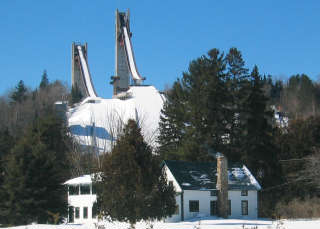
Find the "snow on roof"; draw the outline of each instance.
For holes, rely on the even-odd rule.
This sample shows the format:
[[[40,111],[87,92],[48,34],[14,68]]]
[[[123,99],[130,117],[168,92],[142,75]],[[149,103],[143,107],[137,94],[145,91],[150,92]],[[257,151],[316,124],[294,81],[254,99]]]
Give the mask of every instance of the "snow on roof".
[[[216,162],[191,162],[181,161],[165,160],[164,163],[169,169],[174,177],[177,181],[182,189],[187,190],[216,190],[217,175],[217,171]],[[262,188],[259,184],[247,168],[248,167],[238,163],[229,165],[228,170],[228,184],[229,190],[259,190]]]
[[[73,178],[65,182],[64,185],[70,185],[87,184],[91,184],[94,180],[99,181],[101,181],[101,173],[95,173],[91,174],[83,175],[79,177]]]
[[[94,98],[94,102],[91,97],[86,98],[79,106],[69,109],[68,114],[68,121],[71,132],[81,145],[92,145],[94,140],[100,151],[109,151],[111,148],[111,142],[117,135],[118,131],[122,130],[123,125],[130,119],[134,119],[139,122],[141,129],[146,141],[153,143],[158,133],[158,125],[160,118],[160,113],[163,106],[163,97],[155,87],[151,86],[131,86],[127,93],[131,95],[124,100],[117,98],[110,99]]]
[[[92,182],[93,175],[82,175],[84,176],[77,177],[69,180],[64,183],[66,185],[70,185],[85,184],[91,184]]]
[[[253,175],[251,173],[248,168],[244,165],[243,166],[243,170],[245,173],[249,178],[250,179],[250,183],[256,187],[258,189],[256,190],[261,190],[261,186],[260,185]]]

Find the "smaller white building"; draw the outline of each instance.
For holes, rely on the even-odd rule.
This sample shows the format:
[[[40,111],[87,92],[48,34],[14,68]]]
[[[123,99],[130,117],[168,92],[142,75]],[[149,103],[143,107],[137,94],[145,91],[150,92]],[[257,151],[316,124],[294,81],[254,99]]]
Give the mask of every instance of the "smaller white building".
[[[204,163],[200,162],[173,161],[167,160],[163,162],[163,167],[167,175],[168,181],[172,183],[176,192],[176,213],[165,220],[168,222],[173,222],[182,221],[197,217],[216,216],[218,215],[218,191],[216,186],[217,184],[217,164],[213,162]],[[246,166],[239,164],[235,164],[228,167],[228,212],[229,218],[258,218],[258,200],[257,191],[261,189],[259,184],[247,168]]]
[[[173,222],[182,221],[197,217],[213,216],[217,216],[218,212],[218,191],[216,186],[217,180],[217,164],[214,162],[202,163],[204,162],[196,162],[174,161],[167,160],[163,162],[162,166],[167,176],[168,181],[174,186],[176,193],[176,213],[164,221]],[[239,164],[228,165],[228,211],[229,218],[257,218],[258,214],[258,210],[257,191],[261,189],[259,184],[249,171],[246,166]],[[75,178],[69,180],[64,183],[68,188],[68,201],[69,207],[68,222],[79,224],[97,222],[97,212],[95,206],[97,199],[96,191],[93,182],[93,175],[86,175]]]
[[[88,223],[92,223],[97,221],[97,213],[95,204],[97,199],[95,187],[92,182],[93,178],[93,175],[85,175],[80,177],[74,178],[69,180],[64,183],[68,189],[68,203],[69,207],[68,214],[68,223],[74,223],[79,224]]]

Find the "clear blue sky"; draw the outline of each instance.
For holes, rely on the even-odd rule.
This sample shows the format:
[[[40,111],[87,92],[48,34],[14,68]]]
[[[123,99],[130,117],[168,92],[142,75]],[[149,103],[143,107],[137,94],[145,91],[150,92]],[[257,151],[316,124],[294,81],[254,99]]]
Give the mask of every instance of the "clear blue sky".
[[[0,0],[0,95],[15,86],[20,79],[33,88],[39,84],[43,70],[46,69],[50,80],[58,79],[70,85],[71,77],[71,45],[73,41],[88,42],[88,59],[93,82],[99,96],[109,98],[112,94],[112,89],[109,84],[110,76],[114,74],[115,20],[115,10],[125,11],[128,7],[131,12],[131,30],[133,34],[132,40],[138,68],[141,75],[147,77],[145,83],[154,85],[161,90],[166,84],[171,85],[188,67],[190,61],[204,54],[211,48],[218,48],[223,51],[227,51],[231,46],[240,49],[249,69],[256,63],[261,73],[270,74],[278,78],[304,72],[316,81],[320,74],[320,1],[316,0],[303,1],[299,0],[268,0],[262,1],[252,0],[244,1],[234,0],[224,1],[206,0],[192,1],[187,0],[181,1],[163,0],[159,1],[145,0],[72,0]]]

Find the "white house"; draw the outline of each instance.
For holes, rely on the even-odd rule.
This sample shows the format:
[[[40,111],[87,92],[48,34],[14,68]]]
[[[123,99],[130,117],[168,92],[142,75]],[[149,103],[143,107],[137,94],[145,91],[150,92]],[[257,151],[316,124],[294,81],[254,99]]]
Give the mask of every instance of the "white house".
[[[177,205],[176,212],[173,216],[166,219],[166,221],[170,222],[187,220],[199,216],[214,216],[218,214],[218,199],[217,178],[218,174],[217,169],[217,164],[209,162],[207,163],[194,162],[174,161],[167,160],[163,162],[163,167],[167,175],[168,181],[172,183],[175,188],[176,193],[176,203]],[[228,165],[228,170],[226,174],[228,174],[228,198],[227,205],[229,218],[257,218],[258,212],[257,191],[261,189],[259,184],[249,171],[246,166],[240,164]]]
[[[176,204],[177,206],[175,214],[164,220],[170,222],[182,221],[201,216],[214,216],[218,214],[218,196],[219,192],[217,184],[219,173],[217,169],[217,163],[213,162],[201,163],[203,162],[191,162],[166,160],[162,162],[162,167],[167,175],[167,179],[174,186],[176,193]],[[257,218],[258,211],[257,196],[257,191],[261,189],[259,184],[249,171],[246,166],[240,164],[228,165],[227,177],[228,186],[227,197],[227,206],[229,218]],[[73,223],[88,223],[97,221],[97,214],[95,210],[96,194],[94,186],[92,184],[93,175],[85,175],[67,181],[65,184],[68,188],[68,195],[69,211],[68,222]]]
[[[68,202],[69,206],[68,217],[68,223],[74,223],[79,224],[97,222],[97,214],[95,206],[96,198],[97,200],[95,188],[92,183],[93,175],[85,175],[80,177],[74,178],[69,180],[64,183],[68,189]]]

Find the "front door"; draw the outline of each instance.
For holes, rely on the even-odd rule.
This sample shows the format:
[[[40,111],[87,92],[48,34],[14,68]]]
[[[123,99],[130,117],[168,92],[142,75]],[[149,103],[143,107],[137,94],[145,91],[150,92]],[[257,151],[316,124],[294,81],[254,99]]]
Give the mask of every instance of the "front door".
[[[71,205],[68,210],[69,210],[68,213],[68,219],[69,217],[68,222],[70,223],[74,223],[74,209]]]
[[[213,216],[217,215],[217,201],[210,201],[210,215]]]

